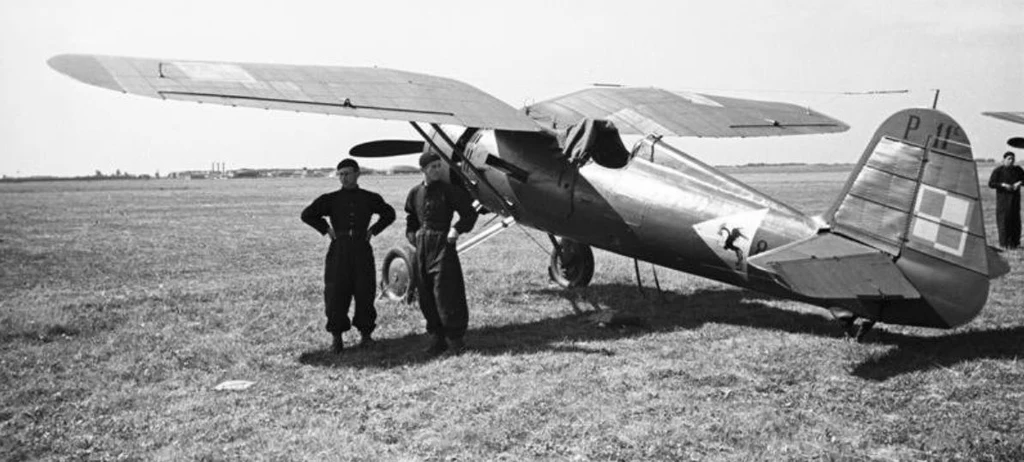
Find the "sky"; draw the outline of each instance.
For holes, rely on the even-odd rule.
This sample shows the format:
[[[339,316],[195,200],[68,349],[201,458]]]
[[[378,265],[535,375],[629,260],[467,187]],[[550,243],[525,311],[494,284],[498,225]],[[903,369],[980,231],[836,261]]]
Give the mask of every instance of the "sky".
[[[931,107],[935,88],[940,90],[938,107],[958,120],[972,141],[976,158],[1001,158],[1008,137],[1024,135],[1024,127],[979,115],[984,111],[1024,111],[1024,7],[1017,0],[853,1],[780,0],[738,1],[514,1],[495,3],[472,1],[265,1],[17,0],[0,2],[0,174],[8,176],[56,175],[72,176],[119,171],[141,174],[210,168],[213,161],[235,168],[314,168],[334,166],[353,145],[379,138],[417,139],[408,123],[165,101],[122,94],[82,84],[50,69],[45,60],[62,53],[102,54],[167,59],[352,66],[377,66],[449,77],[472,84],[517,108],[603,82],[788,102],[809,106],[848,123],[853,128],[843,134],[747,139],[669,138],[669,143],[715,166],[762,162],[855,163],[878,125],[891,114],[906,107]],[[415,156],[363,161],[365,166],[415,165]],[[910,90],[892,95],[843,95],[877,90]]]

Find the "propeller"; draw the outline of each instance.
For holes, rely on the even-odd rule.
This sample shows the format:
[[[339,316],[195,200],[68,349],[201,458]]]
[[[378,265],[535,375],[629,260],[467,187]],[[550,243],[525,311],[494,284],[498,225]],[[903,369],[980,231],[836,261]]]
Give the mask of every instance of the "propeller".
[[[1014,137],[1007,140],[1007,144],[1012,147],[1020,149],[1024,149],[1024,138],[1020,137]]]
[[[398,156],[419,153],[423,151],[425,143],[423,141],[407,140],[377,140],[359,144],[351,148],[349,154],[354,157],[373,158]]]

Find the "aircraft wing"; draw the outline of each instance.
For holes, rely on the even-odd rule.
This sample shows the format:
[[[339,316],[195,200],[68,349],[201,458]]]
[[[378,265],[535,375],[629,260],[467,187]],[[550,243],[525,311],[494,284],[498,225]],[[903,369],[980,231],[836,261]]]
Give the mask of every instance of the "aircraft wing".
[[[995,118],[1019,124],[1024,124],[1024,112],[983,112],[982,114]]]
[[[285,65],[148,59],[142,58],[66,54],[53,57],[48,62],[52,68],[82,82],[117,91],[156,98],[249,107],[430,123],[459,125],[469,127],[523,131],[541,131],[540,126],[520,111],[470,85],[448,78],[381,68]]]
[[[677,92],[654,88],[600,88],[587,89],[527,106],[527,113],[536,120],[556,128],[572,125],[585,118],[611,120],[622,134],[680,136],[691,137],[746,137],[777,136],[842,132],[850,128],[845,123],[810,109],[792,104],[732,98],[694,93]]]

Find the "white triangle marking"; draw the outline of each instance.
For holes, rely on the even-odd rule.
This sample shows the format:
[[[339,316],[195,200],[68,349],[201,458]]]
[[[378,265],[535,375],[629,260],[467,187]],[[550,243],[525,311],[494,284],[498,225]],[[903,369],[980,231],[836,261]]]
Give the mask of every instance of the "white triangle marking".
[[[711,219],[692,226],[695,231],[715,254],[733,271],[744,278],[747,278],[747,260],[749,256],[752,241],[769,210],[768,208]]]

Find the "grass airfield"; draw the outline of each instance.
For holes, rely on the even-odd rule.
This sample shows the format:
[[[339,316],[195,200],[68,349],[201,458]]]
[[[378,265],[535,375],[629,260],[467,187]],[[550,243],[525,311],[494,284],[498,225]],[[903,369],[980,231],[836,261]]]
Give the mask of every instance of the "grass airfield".
[[[1024,460],[1024,252],[1006,253],[1013,271],[993,284],[987,307],[971,324],[949,331],[880,325],[860,345],[845,338],[823,309],[767,296],[661,268],[658,273],[664,297],[654,291],[650,265],[640,264],[647,290],[637,291],[631,259],[597,250],[597,272],[590,288],[567,293],[548,283],[545,235],[514,227],[463,256],[470,306],[469,352],[457,357],[428,358],[422,318],[416,307],[380,300],[376,347],[332,355],[322,312],[322,264],[327,241],[298,220],[300,210],[319,194],[338,187],[335,179],[93,181],[0,183],[0,460]],[[729,170],[739,179],[810,214],[824,211],[842,188],[848,170],[770,167]],[[417,176],[367,176],[360,181],[399,209]],[[403,239],[404,213],[374,242],[378,265],[389,246]],[[599,321],[611,310],[642,316],[650,327],[607,328]],[[993,193],[983,189],[989,241],[995,242]],[[214,386],[229,379],[256,382],[244,391],[215,391]]]

